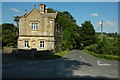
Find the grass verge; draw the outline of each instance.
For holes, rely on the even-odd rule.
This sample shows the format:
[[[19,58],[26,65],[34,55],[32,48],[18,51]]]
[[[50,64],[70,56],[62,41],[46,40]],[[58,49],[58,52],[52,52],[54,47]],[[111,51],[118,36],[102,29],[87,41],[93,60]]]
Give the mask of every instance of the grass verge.
[[[93,52],[86,50],[83,49],[82,51],[92,55],[98,58],[109,60],[120,61],[120,56],[110,55],[97,54]]]
[[[70,50],[64,50],[66,51],[61,51],[53,53],[54,54],[47,55],[43,55],[39,54],[32,56],[33,59],[46,60],[56,59],[64,57],[69,51]]]
[[[71,50],[66,50],[64,51],[60,51],[53,54],[61,57],[63,57]]]

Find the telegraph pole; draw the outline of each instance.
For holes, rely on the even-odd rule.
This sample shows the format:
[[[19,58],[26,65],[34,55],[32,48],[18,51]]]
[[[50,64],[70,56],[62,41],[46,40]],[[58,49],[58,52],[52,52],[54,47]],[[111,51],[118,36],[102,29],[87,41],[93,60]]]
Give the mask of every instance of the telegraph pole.
[[[103,20],[101,23],[101,42],[103,38]]]

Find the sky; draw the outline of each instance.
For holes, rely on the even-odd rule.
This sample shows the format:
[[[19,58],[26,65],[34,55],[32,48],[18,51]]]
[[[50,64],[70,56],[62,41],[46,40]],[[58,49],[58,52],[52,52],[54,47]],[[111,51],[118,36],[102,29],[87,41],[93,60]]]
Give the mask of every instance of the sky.
[[[100,32],[100,25],[102,20],[104,24],[103,27],[103,32],[110,33],[118,32],[118,2],[41,2],[46,5],[47,8],[52,8],[59,11],[66,11],[70,12],[70,13],[74,18],[79,26],[81,26],[81,23],[84,23],[84,21],[89,20],[93,25],[96,32]],[[25,13],[25,9],[27,9],[27,12],[29,12],[34,8],[34,4],[38,5],[37,6],[38,11],[39,10],[39,6],[40,2],[2,2],[2,23],[11,23],[15,24],[15,22],[13,20],[13,16],[18,15],[23,15]]]
[[[39,0],[42,2],[119,2],[119,0]],[[38,2],[38,0],[0,0],[3,2]]]

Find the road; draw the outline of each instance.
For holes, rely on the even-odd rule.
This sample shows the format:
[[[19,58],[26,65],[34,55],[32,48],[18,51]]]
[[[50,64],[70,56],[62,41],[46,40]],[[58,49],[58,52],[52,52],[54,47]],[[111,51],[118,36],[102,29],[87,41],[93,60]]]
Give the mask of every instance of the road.
[[[2,71],[2,77],[5,78],[118,78],[118,62],[116,61],[111,61],[107,60],[99,59],[90,55],[79,50],[72,50],[63,58],[62,58],[55,60],[33,60],[25,58],[18,57],[11,55],[4,55],[2,56],[3,60]]]

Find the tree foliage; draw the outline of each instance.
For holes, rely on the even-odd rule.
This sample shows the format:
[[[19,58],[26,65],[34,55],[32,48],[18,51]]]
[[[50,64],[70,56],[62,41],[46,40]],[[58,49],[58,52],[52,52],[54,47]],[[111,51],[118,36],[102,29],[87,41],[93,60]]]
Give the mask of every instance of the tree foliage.
[[[62,11],[64,12],[57,11],[58,13],[58,21],[61,27],[62,27],[61,36],[62,34],[61,42],[60,46],[62,50],[71,49],[78,48],[76,49],[80,49],[84,46],[82,45],[86,46],[89,45],[93,43],[95,43],[95,38],[96,40],[95,35],[95,31],[90,21],[87,21],[81,25],[83,26],[81,27],[76,24],[76,21],[72,15],[67,11]],[[56,10],[49,8],[48,11],[49,12],[47,13],[56,12]]]
[[[3,24],[2,25],[2,44],[3,48],[5,46],[11,47],[10,46],[16,47],[17,45],[18,32],[18,28],[14,25],[9,23],[5,23]]]
[[[83,49],[86,49],[92,52],[94,52],[98,54],[109,55],[119,55],[120,49],[119,50],[120,42],[120,38],[118,37],[119,38],[114,38],[111,43],[111,39],[110,41],[107,36],[104,36],[102,40],[102,42],[100,38],[97,42],[97,43],[86,47]],[[117,34],[116,33],[116,35],[117,35]]]
[[[19,25],[19,22],[20,16],[14,16],[14,19],[13,19],[16,23],[18,28]]]
[[[103,37],[103,40],[98,42],[98,46],[97,51],[98,49],[97,53],[100,54],[104,54],[108,55],[112,54],[112,44],[110,44],[110,42],[105,38],[107,37]]]
[[[81,37],[82,41],[84,47],[95,43],[96,41],[95,31],[93,27],[93,26],[90,21],[86,21],[80,25],[82,25],[82,27],[80,33],[80,34],[82,38]]]

